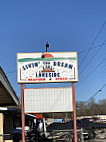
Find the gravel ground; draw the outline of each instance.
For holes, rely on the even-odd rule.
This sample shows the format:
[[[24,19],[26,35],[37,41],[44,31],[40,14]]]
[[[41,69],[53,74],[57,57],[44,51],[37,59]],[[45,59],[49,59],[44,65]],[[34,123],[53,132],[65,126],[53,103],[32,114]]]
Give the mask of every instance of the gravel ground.
[[[85,142],[106,142],[106,139],[94,139],[92,140],[88,140]]]

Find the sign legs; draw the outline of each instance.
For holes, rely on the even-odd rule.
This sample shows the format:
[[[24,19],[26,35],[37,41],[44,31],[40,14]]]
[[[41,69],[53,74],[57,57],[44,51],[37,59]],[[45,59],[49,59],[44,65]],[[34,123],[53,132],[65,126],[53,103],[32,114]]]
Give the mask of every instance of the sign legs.
[[[22,124],[22,142],[25,142],[25,131],[24,126],[25,128],[25,122],[24,109],[24,86],[25,85],[21,84],[21,110]]]
[[[77,133],[76,120],[76,109],[75,96],[75,84],[76,83],[72,82],[72,93],[73,105],[73,109],[74,123],[74,142],[77,142]]]
[[[22,142],[25,142],[25,128],[24,130],[25,125],[25,121],[24,108],[24,86],[25,85],[21,84],[21,109],[22,123]],[[76,109],[75,96],[75,84],[76,83],[72,82],[72,95],[73,105],[73,109],[74,123],[74,141],[77,142],[77,133],[76,120]]]

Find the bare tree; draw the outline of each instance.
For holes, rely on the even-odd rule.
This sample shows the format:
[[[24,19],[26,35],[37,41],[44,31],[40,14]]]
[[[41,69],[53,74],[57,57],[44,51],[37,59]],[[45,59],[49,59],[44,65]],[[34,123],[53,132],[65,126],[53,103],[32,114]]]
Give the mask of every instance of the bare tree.
[[[100,99],[97,103],[94,98],[92,99],[87,103],[81,101],[77,101],[76,104],[77,112],[77,116],[82,116],[87,115],[88,116],[93,115],[91,116],[96,115],[102,115],[106,114],[106,99],[101,100]]]

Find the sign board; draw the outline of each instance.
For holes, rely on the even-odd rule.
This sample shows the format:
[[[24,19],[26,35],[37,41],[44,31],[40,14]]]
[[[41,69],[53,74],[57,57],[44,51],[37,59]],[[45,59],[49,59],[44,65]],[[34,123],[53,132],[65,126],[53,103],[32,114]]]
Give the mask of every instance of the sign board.
[[[49,82],[47,83],[54,82],[77,82],[78,80],[78,72],[77,57],[77,53],[75,52],[46,52],[44,53],[18,53],[17,56],[17,77],[18,83],[44,83]]]
[[[72,102],[72,88],[71,88],[65,87],[67,88],[46,88],[28,89],[30,88],[24,89],[24,99],[25,109],[25,113],[38,113],[55,112],[69,112],[73,111]]]

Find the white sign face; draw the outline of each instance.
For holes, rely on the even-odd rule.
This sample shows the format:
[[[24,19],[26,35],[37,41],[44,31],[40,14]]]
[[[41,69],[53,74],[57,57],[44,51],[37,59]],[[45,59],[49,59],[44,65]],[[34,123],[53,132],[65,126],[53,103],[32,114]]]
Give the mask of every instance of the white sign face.
[[[18,73],[17,77],[18,79],[18,83],[38,83],[55,82],[74,82],[78,81],[78,72],[77,57],[77,53],[75,52],[48,52],[50,53],[47,52],[43,53],[18,53],[17,58],[17,69]]]
[[[44,89],[41,88],[37,89],[24,89],[24,99],[25,109],[25,113],[38,113],[55,112],[69,112],[73,111],[72,102],[72,88],[42,88]]]

